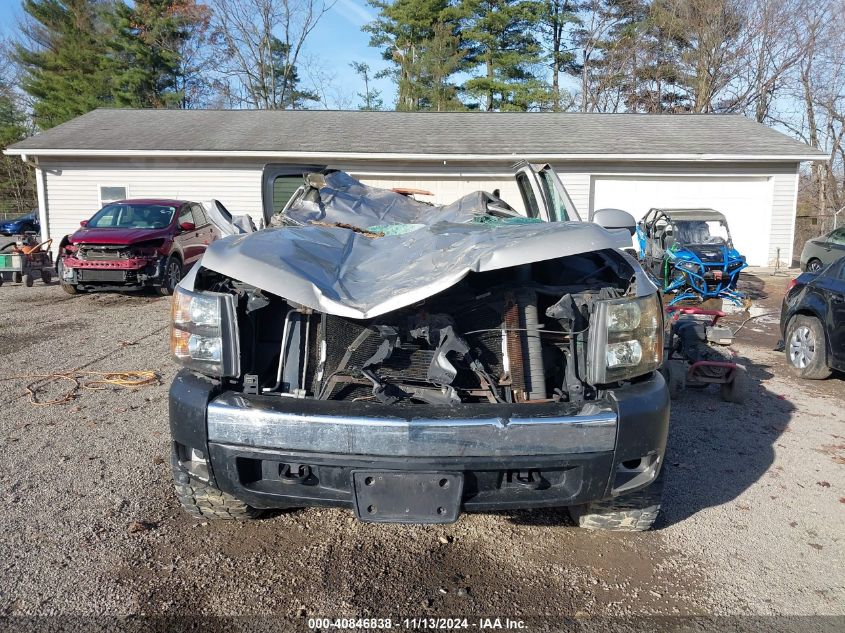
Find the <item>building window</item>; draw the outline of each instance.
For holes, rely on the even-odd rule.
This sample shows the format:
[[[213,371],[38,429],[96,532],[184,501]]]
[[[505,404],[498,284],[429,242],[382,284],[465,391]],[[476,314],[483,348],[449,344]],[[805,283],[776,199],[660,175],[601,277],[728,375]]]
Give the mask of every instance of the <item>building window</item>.
[[[119,200],[123,200],[127,198],[127,188],[124,186],[99,186],[99,195],[100,207],[112,202]]]

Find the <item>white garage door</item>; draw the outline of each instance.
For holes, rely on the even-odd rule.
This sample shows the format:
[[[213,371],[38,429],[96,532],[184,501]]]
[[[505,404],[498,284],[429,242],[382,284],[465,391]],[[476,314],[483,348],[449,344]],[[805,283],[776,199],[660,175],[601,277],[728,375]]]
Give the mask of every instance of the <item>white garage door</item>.
[[[735,178],[713,177],[613,177],[595,176],[593,180],[593,209],[616,208],[627,210],[638,220],[652,208],[712,208],[723,213],[726,217],[737,249],[745,256],[750,265],[766,266],[768,262],[770,226],[772,201],[771,186],[768,178],[739,177]]]

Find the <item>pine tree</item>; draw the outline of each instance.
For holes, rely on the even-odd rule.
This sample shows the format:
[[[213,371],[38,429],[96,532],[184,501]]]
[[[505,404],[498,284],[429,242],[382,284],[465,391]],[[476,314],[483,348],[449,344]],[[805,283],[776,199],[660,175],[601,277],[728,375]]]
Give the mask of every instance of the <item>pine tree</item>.
[[[33,120],[40,129],[47,129],[110,102],[110,91],[108,78],[103,66],[105,51],[102,12],[105,4],[100,0],[24,0],[23,9],[29,20],[24,25],[24,41],[15,46],[15,57],[23,72],[21,87],[33,99]]]
[[[542,63],[542,48],[535,34],[542,17],[543,4],[535,0],[462,0],[461,7],[464,16],[463,37],[472,43],[470,60],[481,72],[465,83],[464,87],[467,94],[480,100],[479,106],[489,111],[500,110],[528,110],[548,101],[550,89],[535,73],[535,69]]]
[[[109,54],[108,66],[112,76],[112,87],[115,104],[119,106],[138,107],[183,107],[185,97],[181,87],[180,75],[183,68],[181,54],[185,41],[191,36],[190,21],[194,19],[195,2],[191,0],[135,0],[132,6],[119,1],[109,19],[115,35],[108,44]]]
[[[458,14],[449,0],[369,0],[370,5],[379,10],[379,17],[364,29],[371,34],[371,45],[382,49],[383,58],[393,65],[390,73],[397,85],[397,110],[441,109],[460,109],[462,105],[456,96],[457,90],[450,82],[451,78],[465,66],[466,49],[459,33]]]
[[[26,213],[37,205],[33,170],[16,156],[7,156],[1,153],[6,147],[25,138],[29,133],[27,118],[20,105],[17,96],[9,86],[0,83],[0,211],[18,214]]]
[[[640,51],[640,63],[634,70],[633,76],[635,83],[634,88],[629,92],[628,106],[630,110],[652,113],[689,111],[691,105],[686,89],[686,78],[681,67],[682,53],[688,46],[685,36],[685,25],[678,17],[672,2],[663,0],[655,0],[649,5],[643,29],[638,40],[638,47]]]
[[[578,22],[575,12],[577,3],[573,0],[546,0],[541,15],[541,23],[544,33],[548,50],[548,58],[551,69],[552,86],[551,91],[552,109],[559,112],[562,108],[563,100],[560,85],[560,75],[575,59],[573,53],[566,48],[566,37],[568,27]]]
[[[438,22],[433,25],[431,37],[423,42],[417,65],[421,86],[420,102],[421,108],[436,111],[452,111],[465,109],[458,96],[459,87],[451,82],[451,78],[465,66],[466,54],[460,36],[456,34],[456,25],[444,22]]]
[[[352,61],[350,66],[356,74],[360,76],[364,83],[364,92],[356,95],[362,100],[358,110],[371,111],[376,111],[383,109],[383,102],[380,91],[372,87],[370,83],[374,78],[371,74],[371,70],[368,63]]]

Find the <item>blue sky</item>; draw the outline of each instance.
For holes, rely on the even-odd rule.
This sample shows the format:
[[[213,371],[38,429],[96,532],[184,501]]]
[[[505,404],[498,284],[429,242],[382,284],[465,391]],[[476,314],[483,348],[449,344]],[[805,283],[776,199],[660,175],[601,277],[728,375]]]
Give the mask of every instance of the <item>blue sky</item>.
[[[306,59],[314,60],[325,69],[335,75],[334,83],[339,91],[349,100],[349,107],[355,108],[359,101],[355,93],[363,92],[363,84],[348,65],[352,60],[368,63],[374,73],[386,66],[378,50],[368,46],[369,36],[361,31],[361,27],[375,16],[373,9],[367,6],[364,0],[337,0],[336,4],[323,18],[306,43]],[[21,14],[20,0],[0,0],[0,34],[5,36],[14,35],[18,18]],[[383,79],[376,82],[375,88],[381,90],[385,107],[393,107],[395,98],[395,90],[390,80]],[[300,76],[307,79],[307,72],[301,67]]]

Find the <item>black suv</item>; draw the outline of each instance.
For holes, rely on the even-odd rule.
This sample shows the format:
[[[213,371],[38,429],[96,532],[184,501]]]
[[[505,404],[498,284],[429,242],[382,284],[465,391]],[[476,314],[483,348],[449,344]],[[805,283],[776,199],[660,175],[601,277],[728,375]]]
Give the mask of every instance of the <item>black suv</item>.
[[[787,363],[793,373],[805,379],[823,379],[828,377],[833,369],[845,372],[845,258],[840,258],[817,273],[805,272],[790,283],[783,301],[780,324],[784,342]]]

